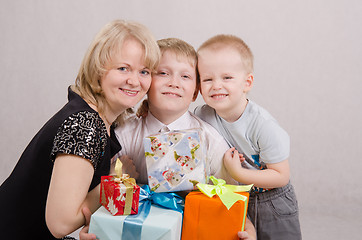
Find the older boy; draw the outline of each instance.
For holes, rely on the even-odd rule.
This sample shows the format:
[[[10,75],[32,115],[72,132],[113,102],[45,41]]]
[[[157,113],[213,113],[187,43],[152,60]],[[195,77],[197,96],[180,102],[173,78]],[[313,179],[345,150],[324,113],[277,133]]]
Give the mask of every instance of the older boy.
[[[198,116],[216,128],[224,137],[232,148],[226,152],[224,160],[225,166],[233,178],[239,182],[246,184],[252,184],[256,187],[250,197],[248,213],[256,228],[258,239],[301,239],[301,235],[296,197],[292,186],[289,182],[290,173],[288,160],[289,154],[289,136],[278,124],[274,118],[265,110],[253,102],[247,99],[247,94],[250,90],[254,81],[253,70],[253,56],[250,49],[240,38],[230,35],[218,35],[204,42],[198,50],[198,67],[200,78],[202,96],[207,105],[198,108],[194,111]]]

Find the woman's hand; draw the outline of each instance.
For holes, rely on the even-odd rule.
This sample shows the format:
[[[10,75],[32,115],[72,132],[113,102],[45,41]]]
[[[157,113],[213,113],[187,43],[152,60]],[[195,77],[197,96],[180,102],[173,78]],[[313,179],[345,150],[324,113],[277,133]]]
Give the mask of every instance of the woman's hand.
[[[95,234],[88,233],[89,229],[90,220],[91,216],[91,212],[87,207],[83,207],[82,211],[85,218],[85,225],[81,230],[79,233],[79,236],[80,240],[93,240],[97,239]]]

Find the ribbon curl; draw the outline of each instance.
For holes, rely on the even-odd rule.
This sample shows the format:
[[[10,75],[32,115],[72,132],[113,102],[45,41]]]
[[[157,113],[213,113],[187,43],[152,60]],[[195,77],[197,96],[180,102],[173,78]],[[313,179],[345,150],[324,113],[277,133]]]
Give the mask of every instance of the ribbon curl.
[[[230,185],[226,184],[225,180],[221,179],[218,179],[211,175],[210,179],[213,183],[214,185],[205,184],[199,183],[196,185],[202,193],[203,193],[209,197],[212,198],[215,194],[218,195],[223,204],[225,205],[228,210],[233,206],[233,204],[240,200],[245,202],[247,199],[247,197],[236,193],[234,192],[246,192],[250,191],[250,190],[253,185],[254,184],[248,185]]]
[[[140,197],[139,195],[140,203],[138,213],[137,215],[130,215],[126,217],[123,224],[122,239],[126,239],[137,240],[141,239],[142,226],[149,213],[151,208],[151,204],[154,204],[164,208],[174,210],[183,213],[184,203],[184,199],[178,195],[174,193],[166,193],[168,192],[156,193],[151,191],[148,185],[145,185],[140,188]]]

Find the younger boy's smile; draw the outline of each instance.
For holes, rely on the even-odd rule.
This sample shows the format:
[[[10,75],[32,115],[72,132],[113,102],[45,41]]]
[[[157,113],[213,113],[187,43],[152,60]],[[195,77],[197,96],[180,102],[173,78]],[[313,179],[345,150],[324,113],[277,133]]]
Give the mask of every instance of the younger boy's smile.
[[[212,94],[211,97],[216,100],[219,100],[220,98],[220,100],[225,98],[229,95],[227,94]]]

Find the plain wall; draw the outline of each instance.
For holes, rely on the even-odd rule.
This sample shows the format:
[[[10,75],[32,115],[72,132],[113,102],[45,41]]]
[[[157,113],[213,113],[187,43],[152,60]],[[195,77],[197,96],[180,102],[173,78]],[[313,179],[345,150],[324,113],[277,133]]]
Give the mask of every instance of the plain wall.
[[[340,0],[298,1],[276,0],[247,1],[237,0],[218,1],[202,0],[195,1],[147,0],[124,1],[120,0],[97,1],[79,0],[46,1],[36,0],[2,0],[0,6],[0,54],[1,92],[0,183],[4,181],[11,172],[22,152],[31,139],[47,120],[67,102],[67,86],[74,83],[81,61],[90,42],[103,25],[114,19],[125,19],[138,21],[150,28],[156,38],[175,37],[181,38],[198,48],[203,41],[216,34],[227,33],[239,36],[251,47],[255,57],[255,81],[249,98],[266,108],[291,135],[291,148],[290,163],[293,183],[297,193],[302,216],[333,215],[336,222],[329,227],[318,221],[316,227],[327,234],[347,220],[362,227],[362,189],[360,180],[362,148],[362,85],[361,81],[362,71],[362,3],[356,0],[344,1]],[[350,230],[341,229],[341,236],[348,236]],[[200,96],[191,108],[204,102]],[[302,223],[308,225],[309,217],[304,217]]]

